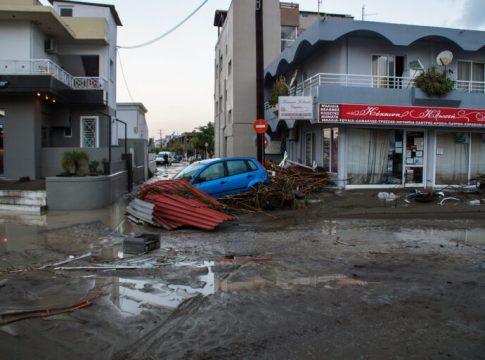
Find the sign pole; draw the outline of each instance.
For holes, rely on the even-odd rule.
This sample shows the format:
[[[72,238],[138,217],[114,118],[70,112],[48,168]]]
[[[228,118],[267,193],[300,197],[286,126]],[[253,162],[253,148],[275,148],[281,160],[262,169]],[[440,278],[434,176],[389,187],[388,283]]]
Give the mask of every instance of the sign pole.
[[[264,119],[264,77],[263,79],[264,71],[264,55],[263,32],[263,0],[255,0],[255,20],[256,30],[255,28],[256,36],[256,89],[256,119]],[[257,139],[257,160],[264,165],[264,134],[258,134]]]

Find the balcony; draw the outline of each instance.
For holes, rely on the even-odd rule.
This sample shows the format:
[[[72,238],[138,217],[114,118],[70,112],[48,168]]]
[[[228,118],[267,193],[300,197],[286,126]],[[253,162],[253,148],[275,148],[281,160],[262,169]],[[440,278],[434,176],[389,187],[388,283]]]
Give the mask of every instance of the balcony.
[[[52,61],[47,59],[34,59],[32,60],[0,60],[0,75],[46,75],[51,76],[74,90],[107,90],[107,84],[106,80],[99,77],[74,77]]]
[[[409,89],[415,87],[414,78],[408,77],[384,76],[360,75],[352,74],[319,73],[300,83],[290,88],[289,94],[292,96],[314,96],[318,95],[318,87],[327,85],[347,87],[380,88],[397,89]],[[463,91],[469,93],[485,93],[485,82],[459,80],[455,82],[455,90]]]

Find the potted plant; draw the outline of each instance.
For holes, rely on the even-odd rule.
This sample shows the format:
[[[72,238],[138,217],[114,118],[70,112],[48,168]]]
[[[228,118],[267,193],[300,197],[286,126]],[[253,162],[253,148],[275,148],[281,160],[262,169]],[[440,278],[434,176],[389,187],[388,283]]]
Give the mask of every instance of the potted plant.
[[[96,160],[91,160],[88,165],[89,171],[89,175],[93,176],[97,176],[99,174],[98,171],[98,167],[100,163],[100,162]]]
[[[78,176],[82,176],[86,174],[85,167],[89,160],[87,153],[83,151],[77,151],[73,150],[73,151],[64,152],[61,164],[62,168],[64,171],[63,175],[71,176],[73,175]]]
[[[268,99],[268,101],[269,105],[273,107],[274,111],[278,111],[278,106],[279,96],[288,96],[289,94],[289,88],[283,75],[280,75],[276,80],[273,89],[272,93]]]
[[[415,83],[418,88],[419,88],[429,96],[436,96],[440,97],[445,96],[454,88],[454,81],[448,78],[445,70],[441,71],[437,70],[434,66],[422,73],[416,78]]]

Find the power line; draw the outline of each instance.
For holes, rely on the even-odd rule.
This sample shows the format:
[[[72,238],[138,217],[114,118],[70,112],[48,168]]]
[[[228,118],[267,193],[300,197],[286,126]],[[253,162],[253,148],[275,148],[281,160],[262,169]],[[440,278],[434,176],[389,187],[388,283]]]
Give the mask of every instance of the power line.
[[[166,32],[159,36],[149,41],[137,45],[129,46],[118,46],[118,48],[129,49],[133,49],[140,48],[146,46],[147,46],[160,40],[168,35],[174,31],[182,25],[200,10],[208,1],[209,0],[204,0],[196,9],[180,22],[172,28]]]
[[[131,92],[128,85],[124,70],[121,59],[121,56],[119,50],[117,50],[117,53],[120,66],[121,73],[123,78],[124,82],[126,88],[131,101],[132,102],[134,102]]]

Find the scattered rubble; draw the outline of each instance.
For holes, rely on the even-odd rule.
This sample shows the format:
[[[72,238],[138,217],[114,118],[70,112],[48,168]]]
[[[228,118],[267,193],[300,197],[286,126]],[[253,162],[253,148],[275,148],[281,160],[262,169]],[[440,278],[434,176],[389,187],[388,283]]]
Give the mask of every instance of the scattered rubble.
[[[271,179],[271,183],[268,185],[261,184],[250,191],[246,193],[226,196],[220,199],[226,206],[242,211],[251,212],[281,208],[294,208],[298,207],[298,202],[307,198],[309,194],[317,192],[333,184],[327,172],[325,172],[297,165],[292,165],[285,168],[270,162],[266,162],[266,168],[275,174]]]

